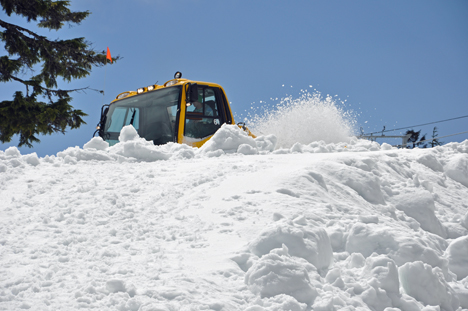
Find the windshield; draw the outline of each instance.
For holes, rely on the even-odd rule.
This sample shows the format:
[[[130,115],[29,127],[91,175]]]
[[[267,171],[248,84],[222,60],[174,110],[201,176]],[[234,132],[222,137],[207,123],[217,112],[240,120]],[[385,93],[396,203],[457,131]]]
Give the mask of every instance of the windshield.
[[[110,105],[104,131],[104,139],[112,145],[118,142],[118,137],[122,128],[127,125],[132,125],[137,131],[139,136],[151,141],[158,145],[174,141],[175,126],[180,92],[180,87],[170,87],[123,99]]]

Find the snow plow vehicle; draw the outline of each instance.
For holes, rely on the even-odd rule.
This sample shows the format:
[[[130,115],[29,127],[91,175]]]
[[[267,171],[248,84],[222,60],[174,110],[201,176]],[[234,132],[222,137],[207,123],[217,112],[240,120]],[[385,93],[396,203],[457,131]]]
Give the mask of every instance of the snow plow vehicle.
[[[176,72],[173,79],[168,81],[162,85],[152,85],[140,88],[135,91],[129,91],[121,93],[109,104],[104,105],[101,109],[101,117],[94,135],[98,134],[111,145],[117,144],[120,131],[124,126],[131,125],[137,130],[139,136],[157,145],[161,145],[170,142],[183,143],[196,147],[200,147],[213,136],[216,131],[224,124],[236,124],[225,92],[219,84],[183,79],[181,72]],[[240,123],[238,125],[251,136],[255,137],[244,124]]]

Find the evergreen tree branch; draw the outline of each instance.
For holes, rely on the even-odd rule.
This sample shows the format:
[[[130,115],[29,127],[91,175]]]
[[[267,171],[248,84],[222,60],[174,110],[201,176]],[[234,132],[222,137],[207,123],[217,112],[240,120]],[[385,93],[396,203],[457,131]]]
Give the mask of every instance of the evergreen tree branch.
[[[57,132],[64,133],[68,127],[72,129],[77,128],[85,123],[82,118],[87,115],[80,110],[74,109],[70,104],[71,100],[70,93],[90,90],[99,91],[88,87],[65,90],[57,89],[59,78],[69,82],[89,75],[93,67],[99,67],[107,64],[106,51],[98,52],[94,51],[83,37],[66,40],[51,40],[28,29],[0,19],[0,41],[4,42],[4,48],[8,55],[0,57],[0,82],[19,82],[26,86],[26,96],[21,92],[15,92],[13,99],[0,102],[0,142],[9,142],[14,135],[20,136],[19,146],[26,145],[31,147],[33,143],[39,142],[37,135],[51,134]],[[71,12],[68,7],[71,1],[33,0],[0,0],[0,4],[8,17],[15,14],[26,18],[28,22],[36,20],[38,27],[59,30],[65,23],[78,24],[88,16],[90,12]],[[35,71],[41,65],[39,72],[28,79],[22,79],[20,74],[27,70]],[[38,96],[48,99],[48,103],[37,101]],[[113,63],[121,58],[114,57]]]
[[[57,30],[61,28],[64,23],[73,23],[78,24],[87,17],[90,13],[89,11],[81,12],[72,12],[66,7],[70,5],[70,1],[45,1],[41,0],[37,1],[31,0],[17,0],[13,1],[9,0],[0,0],[1,5],[8,16],[14,13],[21,16],[26,17],[28,22],[38,20],[38,18],[42,18],[38,24],[39,27]]]
[[[32,148],[32,142],[39,142],[36,136],[38,134],[51,134],[55,132],[65,133],[65,129],[69,127],[72,129],[77,128],[86,123],[80,118],[87,115],[80,110],[74,110],[69,103],[72,98],[68,96],[49,104],[37,101],[34,95],[24,97],[22,92],[16,92],[13,101],[6,101],[0,102],[0,120],[8,119],[10,122],[0,122],[0,140],[3,142],[9,142],[14,134],[20,134],[20,139],[19,146],[25,145]]]

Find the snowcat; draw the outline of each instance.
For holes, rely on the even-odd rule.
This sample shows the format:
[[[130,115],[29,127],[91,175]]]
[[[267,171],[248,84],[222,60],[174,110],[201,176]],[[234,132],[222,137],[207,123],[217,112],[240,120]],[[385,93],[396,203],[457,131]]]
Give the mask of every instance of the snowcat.
[[[213,136],[222,124],[236,124],[225,92],[219,84],[183,79],[181,72],[176,72],[173,79],[168,81],[162,85],[152,85],[140,88],[135,91],[129,91],[121,93],[109,104],[103,105],[100,120],[93,136],[97,134],[111,145],[117,144],[120,131],[124,126],[131,125],[137,130],[139,136],[158,145],[165,144],[169,142],[184,143],[196,147],[200,147]],[[255,137],[242,122],[237,125],[251,136]]]

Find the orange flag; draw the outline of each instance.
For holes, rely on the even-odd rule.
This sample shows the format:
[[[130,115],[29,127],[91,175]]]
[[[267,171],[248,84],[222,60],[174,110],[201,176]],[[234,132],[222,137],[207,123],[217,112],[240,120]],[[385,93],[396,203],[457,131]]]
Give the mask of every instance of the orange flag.
[[[107,54],[106,58],[109,59],[111,63],[113,62],[112,59],[110,51],[108,47],[107,48]]]

